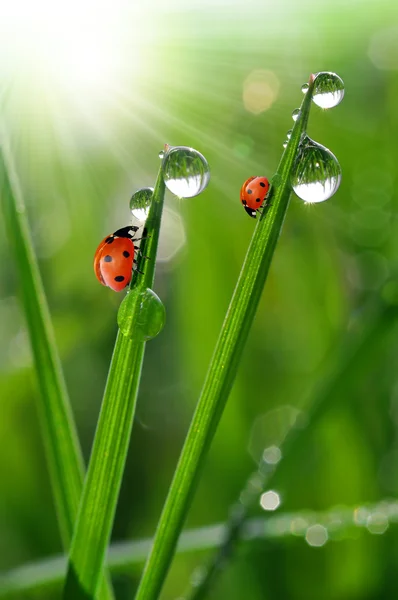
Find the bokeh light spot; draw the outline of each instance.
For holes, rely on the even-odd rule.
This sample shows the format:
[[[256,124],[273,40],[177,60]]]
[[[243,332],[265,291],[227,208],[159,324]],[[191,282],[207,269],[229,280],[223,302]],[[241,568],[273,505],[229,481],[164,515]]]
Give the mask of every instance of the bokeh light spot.
[[[259,114],[269,109],[278,97],[280,85],[279,81],[275,74],[271,71],[265,70],[254,70],[249,75],[244,82],[243,87],[243,102],[246,110],[254,114]]]
[[[306,540],[309,545],[315,547],[321,547],[327,542],[328,538],[328,534],[327,530],[323,525],[319,524],[315,524],[308,528],[306,534]]]
[[[262,493],[260,500],[260,504],[263,509],[269,511],[273,511],[277,509],[280,505],[281,501],[280,497],[278,493],[272,490]]]
[[[370,59],[377,68],[384,70],[398,70],[398,26],[393,26],[381,30],[374,34],[370,42],[368,52]]]
[[[263,460],[268,464],[272,464],[272,465],[276,464],[281,460],[282,456],[281,450],[278,446],[272,445],[272,446],[265,448],[263,454]]]
[[[375,512],[369,516],[367,522],[366,526],[369,532],[373,534],[377,534],[380,535],[385,533],[389,526],[388,517],[384,514],[380,512]]]

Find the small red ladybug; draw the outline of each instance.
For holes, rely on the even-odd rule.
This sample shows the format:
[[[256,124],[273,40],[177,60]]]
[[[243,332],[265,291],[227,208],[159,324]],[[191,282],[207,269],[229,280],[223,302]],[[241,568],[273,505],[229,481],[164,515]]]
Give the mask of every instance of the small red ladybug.
[[[127,226],[116,231],[105,238],[99,245],[95,253],[94,262],[94,271],[98,280],[104,285],[109,287],[117,292],[121,291],[130,283],[133,269],[135,249],[134,245],[134,241],[139,241],[133,237],[139,227]]]
[[[270,185],[268,179],[264,177],[253,176],[246,180],[241,189],[240,195],[240,199],[246,211],[251,217],[255,218],[258,210],[263,204],[266,198]]]

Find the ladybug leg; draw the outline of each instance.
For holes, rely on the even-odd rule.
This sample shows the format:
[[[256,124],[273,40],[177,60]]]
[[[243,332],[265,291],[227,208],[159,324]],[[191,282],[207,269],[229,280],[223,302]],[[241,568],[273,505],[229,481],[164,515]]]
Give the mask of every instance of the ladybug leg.
[[[142,271],[137,268],[137,264],[138,264],[135,258],[133,261],[133,262],[135,266],[134,271],[135,271],[143,275],[144,274],[143,271]]]

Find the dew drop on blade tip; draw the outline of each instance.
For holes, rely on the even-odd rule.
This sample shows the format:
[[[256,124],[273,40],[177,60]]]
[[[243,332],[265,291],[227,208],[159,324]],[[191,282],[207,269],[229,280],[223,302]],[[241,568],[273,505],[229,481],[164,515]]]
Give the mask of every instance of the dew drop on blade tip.
[[[324,109],[332,108],[338,105],[344,97],[344,82],[338,75],[332,72],[320,72],[315,75],[314,88],[312,99],[315,104]]]
[[[206,159],[199,151],[189,147],[180,146],[173,147],[165,153],[162,164],[163,176],[166,187],[175,195],[181,198],[188,198],[196,196],[202,192],[208,184],[210,179],[210,170]]]

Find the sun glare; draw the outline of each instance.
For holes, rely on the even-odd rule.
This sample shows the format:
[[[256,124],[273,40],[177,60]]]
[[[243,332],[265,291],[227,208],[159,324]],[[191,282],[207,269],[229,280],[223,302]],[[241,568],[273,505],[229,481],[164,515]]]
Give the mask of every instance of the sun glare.
[[[145,52],[141,52],[141,43],[145,38],[145,20],[139,8],[134,8],[123,0],[108,2],[88,0],[71,0],[64,2],[45,0],[15,0],[4,4],[0,10],[0,74],[3,86],[11,90],[18,87],[18,96],[22,92],[42,95],[43,101],[51,103],[51,98],[56,98],[58,102],[75,102],[81,107],[88,107],[93,103],[98,110],[98,104],[106,104],[112,94],[112,88],[119,89],[124,81],[139,78]]]

